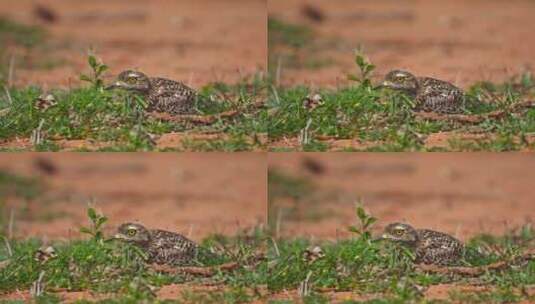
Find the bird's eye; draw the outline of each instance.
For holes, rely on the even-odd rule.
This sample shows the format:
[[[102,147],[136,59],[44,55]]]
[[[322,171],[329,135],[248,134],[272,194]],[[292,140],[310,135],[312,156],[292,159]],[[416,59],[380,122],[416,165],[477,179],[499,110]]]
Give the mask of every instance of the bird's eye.
[[[126,81],[131,84],[138,82],[136,81],[138,80],[134,77],[128,77]]]
[[[129,229],[127,232],[128,236],[135,236],[137,232],[135,229]]]
[[[400,229],[396,230],[395,229],[394,233],[396,236],[400,236],[403,235],[404,231]]]

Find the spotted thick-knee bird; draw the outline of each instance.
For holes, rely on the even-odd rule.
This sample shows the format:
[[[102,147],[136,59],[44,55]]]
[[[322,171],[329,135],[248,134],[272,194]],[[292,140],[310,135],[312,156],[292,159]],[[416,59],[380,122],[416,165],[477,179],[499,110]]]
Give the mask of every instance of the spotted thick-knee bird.
[[[402,244],[414,250],[416,258],[415,263],[431,264],[445,266],[458,265],[463,257],[464,247],[462,243],[457,239],[447,234],[433,230],[423,229],[416,229],[407,224],[399,223],[392,223],[385,227],[383,234],[377,240],[387,240]]]
[[[174,114],[191,114],[196,112],[195,107],[199,96],[195,90],[180,82],[164,78],[150,77],[141,72],[131,70],[127,70],[120,73],[115,81],[105,89],[123,89],[136,92],[142,95],[147,99],[148,105],[147,111],[153,111]]]
[[[414,110],[419,111],[442,113],[448,114],[461,113],[464,107],[466,98],[462,90],[448,82],[428,77],[416,77],[412,74],[406,71],[397,70],[393,70],[386,75],[384,80],[378,88],[388,88],[401,91],[406,93],[416,100],[416,104]]]
[[[180,234],[162,230],[149,230],[140,224],[132,223],[125,223],[120,225],[116,233],[113,238],[119,240],[131,243],[137,246],[147,254],[148,262],[158,264],[176,266],[192,265],[198,255],[199,247],[196,243]]]

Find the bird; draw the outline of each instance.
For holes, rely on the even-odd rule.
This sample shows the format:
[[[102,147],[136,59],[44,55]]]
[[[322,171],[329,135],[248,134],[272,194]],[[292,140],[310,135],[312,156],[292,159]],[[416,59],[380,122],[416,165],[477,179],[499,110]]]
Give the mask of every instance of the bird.
[[[445,233],[426,229],[415,229],[410,225],[402,223],[393,223],[386,226],[383,233],[377,240],[387,240],[407,246],[415,251],[415,263],[420,264],[429,264],[441,266],[452,266],[460,264],[464,251],[464,245],[457,239]]]
[[[195,90],[186,85],[181,82],[159,77],[149,77],[142,72],[131,70],[125,70],[119,74],[113,83],[106,87],[107,90],[118,89],[122,89],[136,92],[142,95],[147,99],[148,105],[147,111],[153,111],[175,115],[182,114],[192,114],[196,112],[196,105],[199,95]]]
[[[149,230],[141,224],[128,222],[119,226],[116,234],[111,238],[130,243],[142,249],[147,256],[147,262],[157,264],[171,266],[185,266],[194,264],[198,254],[199,246],[193,241],[180,234],[163,230]]]
[[[386,74],[384,81],[377,88],[388,88],[404,92],[416,100],[414,111],[434,112],[444,114],[456,114],[461,113],[465,104],[465,95],[461,89],[446,81],[428,77],[417,77],[409,72],[401,70],[393,70]]]

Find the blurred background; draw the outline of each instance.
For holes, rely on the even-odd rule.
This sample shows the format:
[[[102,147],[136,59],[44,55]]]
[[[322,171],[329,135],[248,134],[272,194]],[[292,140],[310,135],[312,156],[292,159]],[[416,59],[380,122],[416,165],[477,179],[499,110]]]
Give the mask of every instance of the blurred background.
[[[405,221],[418,228],[427,228],[448,232],[464,240],[474,235],[484,233],[502,233],[532,222],[535,217],[533,180],[535,180],[535,156],[531,154],[490,153],[287,153],[271,153],[268,160],[269,172],[269,226],[280,236],[293,236],[326,238],[349,237],[348,226],[358,223],[354,205],[360,201],[366,210],[379,219],[374,228],[376,232],[391,222]]]
[[[28,153],[3,153],[0,159],[0,233],[11,234],[16,237],[67,238],[80,237],[79,230],[80,226],[88,226],[87,207],[92,206],[110,219],[105,229],[109,233],[122,223],[128,221],[139,221],[148,227],[180,232],[198,241],[214,233],[229,234],[263,225],[266,221],[266,157],[259,153],[228,153],[132,154]]]
[[[90,48],[111,68],[110,77],[127,68],[136,68],[152,76],[162,76],[183,81],[195,87],[217,81],[233,82],[264,69],[267,55],[266,6],[266,0],[181,0],[177,1],[155,0],[100,0],[90,1],[46,0],[36,1],[32,0],[10,1],[0,1],[0,68],[6,72],[12,70],[11,82],[17,85],[66,86],[78,83],[80,72],[87,72],[87,55]]]
[[[276,71],[281,83],[285,85],[302,84],[325,86],[334,86],[347,83],[346,75],[357,70],[354,60],[353,50],[360,46],[364,52],[377,67],[375,76],[380,77],[390,70],[398,68],[409,70],[418,75],[440,78],[464,87],[476,81],[502,81],[533,68],[535,61],[533,54],[535,47],[535,23],[532,18],[535,13],[535,2],[530,0],[503,1],[499,0],[446,1],[384,0],[366,0],[358,1],[336,0],[325,1],[319,0],[269,0],[269,67],[272,72]]]

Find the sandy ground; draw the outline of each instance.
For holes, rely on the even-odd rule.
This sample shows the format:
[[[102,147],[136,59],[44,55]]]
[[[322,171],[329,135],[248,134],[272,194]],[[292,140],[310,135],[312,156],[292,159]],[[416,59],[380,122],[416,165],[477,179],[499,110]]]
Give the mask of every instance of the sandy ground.
[[[105,0],[87,1],[47,0],[39,1],[39,5],[48,9],[57,16],[54,22],[45,22],[35,17],[35,0],[0,1],[0,14],[24,23],[42,25],[50,34],[46,54],[33,54],[32,58],[43,55],[51,56],[56,61],[63,62],[48,69],[16,69],[15,84],[21,85],[38,84],[46,87],[76,85],[80,73],[88,70],[86,60],[88,48],[92,47],[100,58],[111,67],[110,77],[127,68],[136,68],[150,75],[167,77],[183,81],[195,87],[210,82],[218,81],[233,82],[246,75],[261,71],[266,67],[267,41],[266,18],[266,0],[200,0],[196,1],[136,0]],[[15,51],[15,63],[22,55]]]
[[[501,81],[526,69],[532,69],[535,64],[533,53],[535,46],[533,15],[535,11],[535,2],[527,0],[502,1],[498,0],[442,1],[404,0],[400,1],[384,0],[369,0],[357,1],[335,0],[328,1],[316,0],[269,0],[269,15],[289,22],[309,25],[314,31],[319,40],[335,42],[329,43],[321,42],[316,56],[334,63],[317,69],[282,69],[282,84],[304,84],[323,86],[333,86],[345,83],[346,74],[356,72],[356,66],[353,61],[353,51],[359,44],[377,67],[376,76],[380,77],[390,70],[397,68],[407,69],[418,75],[427,75],[450,81],[463,87],[480,80]],[[323,22],[314,21],[302,13],[305,4],[315,8],[323,15]]]
[[[535,156],[525,153],[433,153],[429,154],[411,153],[270,153],[268,159],[269,167],[294,176],[301,176],[313,181],[318,193],[314,202],[304,201],[306,212],[324,216],[299,220],[280,218],[281,235],[323,238],[349,237],[348,226],[357,223],[353,205],[360,197],[366,209],[379,219],[375,229],[379,230],[387,224],[396,221],[406,221],[418,228],[430,228],[450,233],[463,240],[480,233],[501,233],[531,221],[535,218],[533,181],[535,174],[531,169],[535,164]],[[324,168],[324,173],[314,174],[303,164],[306,157]]]
[[[17,200],[9,200],[9,206],[20,207],[15,209],[15,236],[25,238],[32,236],[51,239],[80,237],[78,230],[80,226],[87,225],[86,208],[90,202],[110,219],[106,230],[110,232],[119,224],[126,221],[139,221],[149,227],[181,232],[198,241],[212,233],[233,234],[239,230],[266,223],[266,166],[265,155],[261,153],[205,153],[155,154],[144,153],[126,154],[114,154],[100,153],[96,154],[54,153],[45,154],[27,153],[4,153],[0,159],[0,169],[27,176],[37,176],[44,180],[47,190],[43,195],[26,205]],[[36,158],[48,161],[56,168],[56,173],[51,175],[45,173],[36,166]],[[25,206],[29,209],[25,212],[20,209]]]

